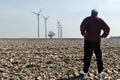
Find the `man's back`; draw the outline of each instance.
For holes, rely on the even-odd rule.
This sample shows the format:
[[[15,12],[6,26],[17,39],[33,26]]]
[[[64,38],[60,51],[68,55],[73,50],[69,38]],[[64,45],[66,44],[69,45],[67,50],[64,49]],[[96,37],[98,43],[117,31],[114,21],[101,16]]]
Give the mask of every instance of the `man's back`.
[[[107,36],[109,32],[109,28],[107,24],[101,19],[97,17],[93,17],[92,16],[85,18],[82,23],[80,27],[81,27],[81,34],[86,38],[84,39],[92,41],[96,41],[100,40],[101,36],[100,33],[101,35],[101,30],[103,30],[103,32],[102,37],[106,37]]]

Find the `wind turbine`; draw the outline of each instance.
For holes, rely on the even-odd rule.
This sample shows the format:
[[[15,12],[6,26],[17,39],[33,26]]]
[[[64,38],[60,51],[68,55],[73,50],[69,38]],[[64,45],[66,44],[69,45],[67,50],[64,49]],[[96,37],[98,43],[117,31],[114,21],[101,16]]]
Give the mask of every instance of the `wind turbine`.
[[[57,20],[58,32],[58,38],[60,38],[60,21]]]
[[[62,38],[63,33],[62,32],[62,28],[63,28],[60,22],[60,21],[57,20],[58,30],[58,38]]]
[[[47,21],[49,17],[50,16],[46,17],[42,15],[43,19],[44,17],[45,23],[45,38],[47,38]]]
[[[60,37],[61,39],[63,34],[61,33],[63,32],[62,29],[63,28],[61,24],[59,25],[60,31]]]
[[[42,10],[41,9],[38,13],[34,12],[31,12],[36,15],[37,15],[38,25],[38,39],[39,37],[39,17]]]

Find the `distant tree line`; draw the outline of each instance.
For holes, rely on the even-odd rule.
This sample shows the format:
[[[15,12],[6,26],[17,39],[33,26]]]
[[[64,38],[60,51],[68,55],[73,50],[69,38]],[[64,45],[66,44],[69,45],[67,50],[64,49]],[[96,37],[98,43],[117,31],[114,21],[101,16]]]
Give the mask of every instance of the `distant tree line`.
[[[113,36],[111,37],[109,38],[111,39],[120,39],[120,36]]]

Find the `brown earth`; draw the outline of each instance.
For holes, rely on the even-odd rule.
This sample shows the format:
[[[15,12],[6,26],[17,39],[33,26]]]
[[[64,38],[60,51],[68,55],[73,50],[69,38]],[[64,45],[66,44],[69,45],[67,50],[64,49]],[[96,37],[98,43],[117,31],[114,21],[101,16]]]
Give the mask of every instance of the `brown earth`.
[[[75,77],[73,76],[79,75],[79,71],[82,69],[83,65],[83,40],[81,39],[38,39],[4,39],[6,40],[2,39],[0,41],[0,80],[76,80],[72,78]],[[105,68],[103,72],[103,80],[120,80],[120,40],[116,39],[109,39],[105,40],[106,39],[102,40],[101,46],[103,54],[104,68]],[[97,73],[97,68],[95,56],[93,55],[91,62],[91,66],[89,70],[88,74],[84,80],[98,80]]]

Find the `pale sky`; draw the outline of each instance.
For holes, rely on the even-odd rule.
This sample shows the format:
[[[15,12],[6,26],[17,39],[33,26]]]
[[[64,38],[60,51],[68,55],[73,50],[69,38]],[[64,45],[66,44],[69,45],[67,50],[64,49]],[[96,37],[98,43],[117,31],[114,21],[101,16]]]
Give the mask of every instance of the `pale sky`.
[[[85,17],[90,16],[90,11],[93,9],[97,9],[99,13],[98,16],[102,18],[109,26],[111,30],[109,36],[107,37],[114,36],[120,36],[120,0],[0,0],[0,38],[37,38],[37,16],[32,13],[33,12],[37,12],[42,9],[41,15],[50,16],[47,23],[48,31],[52,31],[55,32],[56,36],[55,35],[56,39],[58,37],[57,30],[58,30],[57,25],[57,19],[62,24],[63,30],[63,38],[79,38],[83,37],[80,34],[80,25],[82,21]],[[44,24],[44,19],[40,15],[40,37],[43,38],[44,38],[45,33]]]

